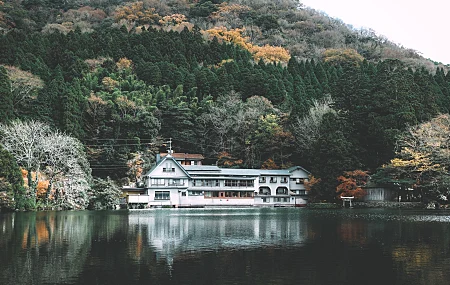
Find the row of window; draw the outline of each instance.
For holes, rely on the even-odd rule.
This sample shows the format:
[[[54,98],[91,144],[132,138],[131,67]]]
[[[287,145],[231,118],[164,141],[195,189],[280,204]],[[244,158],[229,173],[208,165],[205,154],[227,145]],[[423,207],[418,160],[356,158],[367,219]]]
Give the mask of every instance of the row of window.
[[[215,179],[194,179],[193,182],[193,186],[198,187],[218,187],[221,185],[220,184],[219,180]],[[224,185],[226,187],[254,187],[254,181],[252,180],[225,180]]]
[[[219,180],[209,179],[194,179],[193,182],[193,186],[199,187],[203,187],[207,186],[208,187],[219,187]]]
[[[226,191],[222,192],[216,191],[188,191],[188,196],[203,196],[207,198],[252,198],[254,195],[254,193],[250,191]],[[155,191],[155,200],[170,200],[170,191]],[[186,196],[186,192],[182,192],[182,196]]]
[[[298,184],[303,184],[309,180],[305,178],[291,178],[291,181],[295,181],[297,185]]]
[[[270,188],[266,186],[263,186],[259,188],[259,195],[270,195],[271,193],[271,192]],[[288,193],[288,189],[285,187],[277,187],[276,192],[277,195],[287,195]]]
[[[204,197],[207,198],[250,198],[254,196],[254,193],[250,191],[226,191],[222,192],[216,191],[205,191],[204,193]]]
[[[253,187],[254,185],[254,181],[252,180],[225,180],[225,186],[228,187]]]
[[[185,180],[183,179],[167,179],[168,181],[168,186],[181,186],[185,185]],[[154,186],[164,186],[165,184],[165,179],[153,179],[155,178],[151,179],[151,185]]]
[[[259,177],[259,182],[261,183],[265,183],[267,182],[267,178],[268,177],[263,176]],[[276,183],[277,181],[277,177],[270,177],[269,182],[272,183]],[[286,183],[288,182],[288,178],[286,177],[281,177],[280,180],[281,183]]]
[[[250,198],[254,197],[254,193],[250,191],[209,191],[188,191],[188,196],[203,196],[203,194],[205,198]],[[155,200],[170,200],[170,191],[155,191]],[[274,202],[289,202],[290,197],[274,197]],[[287,189],[281,187],[277,189],[277,194],[287,194]],[[269,202],[271,198],[262,198],[262,202]],[[182,196],[186,196],[186,192],[182,192]]]
[[[155,191],[155,198],[153,199],[158,200],[170,200],[170,191]]]
[[[289,199],[291,198],[286,197],[282,198],[278,197],[273,198],[274,200],[274,202],[285,202],[283,203],[289,202]],[[268,203],[270,202],[270,198],[262,198],[262,202],[264,203]]]
[[[220,182],[216,179],[193,179],[193,186],[200,187],[220,187]],[[254,187],[254,181],[252,180],[225,180],[225,187]],[[185,185],[184,179],[168,179],[168,186],[181,186]],[[165,179],[157,179],[153,178],[151,181],[151,186],[161,186],[165,185]],[[291,180],[296,182],[296,184],[303,184],[308,180],[303,178],[295,178]],[[277,183],[277,178],[275,177],[270,177],[270,183]],[[259,180],[260,183],[266,183],[266,177],[260,177]],[[281,178],[281,183],[287,183],[287,177]]]
[[[307,180],[306,178],[291,178],[291,181],[295,181],[296,184],[303,184],[308,181]],[[262,176],[260,177],[259,178],[259,183],[266,183],[268,177]],[[277,181],[277,177],[270,177],[269,182],[272,183],[276,183]],[[281,183],[286,183],[288,182],[288,178],[286,177],[281,177],[280,180]]]

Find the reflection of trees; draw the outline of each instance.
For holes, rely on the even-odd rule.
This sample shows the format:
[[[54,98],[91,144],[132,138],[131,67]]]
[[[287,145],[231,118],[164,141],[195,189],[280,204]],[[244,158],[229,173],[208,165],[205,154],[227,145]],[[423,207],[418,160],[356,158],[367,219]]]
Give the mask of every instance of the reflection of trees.
[[[450,279],[450,259],[449,255],[450,251],[450,229],[446,223],[432,224],[402,223],[398,223],[397,233],[394,237],[393,243],[386,253],[391,254],[395,269],[403,274],[406,278],[405,284],[409,283],[411,284],[415,283],[431,285],[443,284],[447,284]]]
[[[9,227],[7,239],[3,235],[1,239],[0,262],[2,269],[0,273],[0,280],[14,280],[16,284],[41,283],[47,283],[54,284],[69,280],[77,277],[84,264],[89,251],[92,229],[89,225],[89,216],[75,212],[41,212],[39,213],[17,213],[9,215],[6,219],[0,220],[4,225]]]
[[[367,236],[368,230],[367,226],[367,222],[359,220],[347,221],[342,221],[339,225],[337,233],[341,240],[351,244],[362,245],[367,244],[369,236]]]
[[[329,211],[325,210],[269,209],[173,210],[160,209],[140,212],[115,211],[22,213],[0,215],[0,284],[13,280],[12,284],[72,283],[83,284],[189,284],[292,284],[294,279],[297,284],[446,284],[450,277],[450,228],[446,222],[427,222],[430,216],[354,210]]]

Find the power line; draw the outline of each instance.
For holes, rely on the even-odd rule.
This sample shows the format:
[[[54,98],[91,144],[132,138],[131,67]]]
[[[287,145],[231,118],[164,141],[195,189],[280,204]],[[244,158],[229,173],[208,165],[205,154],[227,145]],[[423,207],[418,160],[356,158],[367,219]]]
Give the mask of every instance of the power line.
[[[90,147],[98,147],[121,146],[149,146],[153,144],[149,143],[137,143],[131,144],[133,143],[127,144],[108,144],[104,143],[106,144],[86,144],[83,146]]]
[[[100,139],[94,138],[92,139],[83,139],[85,142],[86,140],[93,141],[103,141],[107,140],[114,141],[119,141],[126,140],[124,141],[140,140],[140,141],[144,140],[148,140],[152,141],[155,139],[150,139],[134,138],[125,139],[117,138],[104,138]]]

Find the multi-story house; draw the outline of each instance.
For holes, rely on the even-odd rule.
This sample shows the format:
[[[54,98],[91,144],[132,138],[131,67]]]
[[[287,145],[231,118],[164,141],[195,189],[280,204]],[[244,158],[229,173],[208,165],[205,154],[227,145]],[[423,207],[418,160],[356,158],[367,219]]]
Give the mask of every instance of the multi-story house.
[[[196,207],[219,206],[305,206],[308,200],[303,182],[307,181],[309,172],[299,166],[283,170],[241,169],[220,168],[216,166],[211,166],[191,163],[181,164],[179,159],[170,153],[160,159],[156,164],[144,177],[144,188],[140,191],[127,191],[127,202],[130,207]]]

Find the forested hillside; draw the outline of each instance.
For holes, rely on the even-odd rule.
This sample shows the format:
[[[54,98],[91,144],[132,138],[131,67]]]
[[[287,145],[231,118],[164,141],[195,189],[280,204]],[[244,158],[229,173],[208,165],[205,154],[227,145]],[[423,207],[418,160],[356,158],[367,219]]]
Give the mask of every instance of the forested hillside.
[[[3,147],[12,153],[13,145],[5,133],[13,122],[39,122],[50,128],[46,135],[53,138],[58,130],[80,142],[88,163],[77,161],[57,173],[48,158],[26,165],[18,160],[14,162],[5,154],[8,165],[17,162],[27,176],[27,188],[19,191],[48,202],[57,187],[65,187],[64,181],[83,172],[87,186],[82,188],[88,195],[93,181],[91,176],[98,178],[110,177],[120,184],[135,182],[143,172],[151,166],[154,155],[168,138],[172,138],[176,152],[204,153],[207,162],[229,167],[272,168],[302,165],[321,181],[313,186],[312,197],[333,200],[339,177],[346,171],[361,169],[372,174],[395,157],[398,138],[407,128],[429,120],[441,113],[448,113],[450,106],[450,77],[445,66],[435,64],[419,56],[416,52],[403,49],[368,31],[355,31],[338,21],[304,7],[297,1],[195,1],[179,0],[131,2],[112,0],[82,0],[66,1],[50,0],[4,1],[0,3],[0,121],[2,125]],[[401,170],[406,182],[422,182],[410,166]],[[399,177],[390,173],[381,174],[381,181],[391,183]],[[93,203],[83,196],[76,205],[81,208]],[[79,149],[77,142],[71,142],[68,148]],[[39,181],[48,183],[39,189]]]

